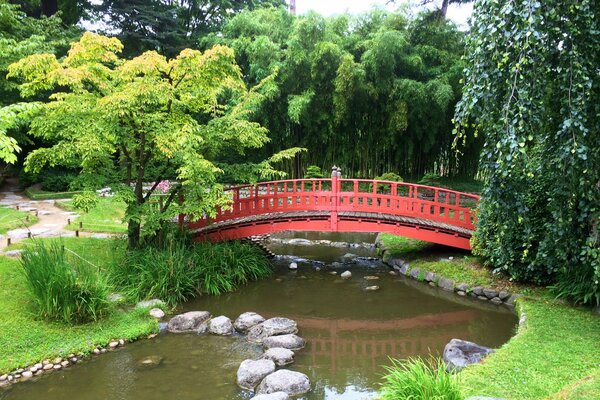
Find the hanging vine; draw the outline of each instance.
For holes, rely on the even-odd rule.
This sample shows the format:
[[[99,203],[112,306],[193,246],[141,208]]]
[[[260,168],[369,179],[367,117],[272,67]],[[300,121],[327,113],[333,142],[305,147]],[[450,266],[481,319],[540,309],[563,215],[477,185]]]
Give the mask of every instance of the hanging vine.
[[[475,248],[497,270],[507,272],[512,278],[544,284],[553,283],[558,295],[572,297],[576,302],[600,304],[600,257],[598,230],[600,195],[600,55],[600,39],[598,22],[599,6],[595,0],[568,2],[559,0],[525,1],[480,0],[475,3],[473,24],[467,45],[463,98],[457,106],[455,118],[459,140],[468,141],[467,132],[474,131],[485,138],[480,166],[489,178],[482,198]]]

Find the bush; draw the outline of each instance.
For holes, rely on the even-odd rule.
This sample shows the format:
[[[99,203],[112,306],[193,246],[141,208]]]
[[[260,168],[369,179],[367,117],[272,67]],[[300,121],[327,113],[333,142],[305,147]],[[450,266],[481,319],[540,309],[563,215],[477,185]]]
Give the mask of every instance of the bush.
[[[403,178],[399,175],[393,172],[387,172],[382,175],[375,178],[377,180],[389,181],[398,182],[404,182]]]
[[[42,173],[40,181],[42,190],[53,192],[64,192],[69,190],[69,187],[72,181],[77,178],[77,173],[59,170],[49,170]]]
[[[458,383],[456,376],[446,371],[444,362],[441,359],[437,358],[426,361],[420,358],[410,358],[404,361],[392,360],[392,367],[385,367],[387,373],[384,377],[384,383],[382,384],[381,395],[381,400],[398,400],[402,399],[421,400],[462,400]]]
[[[304,179],[315,179],[324,178],[324,176],[320,167],[313,165],[307,167],[306,173],[304,175]]]
[[[189,245],[180,239],[172,241],[162,248],[148,246],[129,252],[121,265],[116,266],[111,272],[111,280],[126,293],[128,297],[136,301],[151,298],[160,298],[171,307],[203,293],[217,295],[235,290],[239,285],[268,276],[271,272],[269,261],[256,246],[236,242],[214,244],[204,243]]]
[[[19,182],[19,186],[21,189],[25,189],[35,184],[40,182],[41,178],[39,174],[34,174],[30,172],[26,172],[22,169],[19,174],[18,180]]]
[[[441,179],[440,175],[433,173],[426,173],[418,183],[419,184],[429,186],[440,186],[441,184]]]
[[[99,203],[99,199],[96,193],[89,191],[82,192],[84,193],[74,195],[72,199],[72,203],[75,208],[80,211],[87,213]]]
[[[68,259],[61,244],[54,242],[50,244],[36,242],[33,246],[26,248],[22,255],[21,263],[32,296],[36,303],[38,315],[46,319],[60,321],[68,323],[84,323],[97,320],[105,316],[110,311],[110,304],[107,299],[110,289],[107,283],[95,268],[79,259]]]

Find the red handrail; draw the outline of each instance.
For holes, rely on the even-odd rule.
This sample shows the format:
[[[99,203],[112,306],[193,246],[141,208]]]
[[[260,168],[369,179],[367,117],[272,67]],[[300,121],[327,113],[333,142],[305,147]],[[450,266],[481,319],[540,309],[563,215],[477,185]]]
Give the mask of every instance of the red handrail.
[[[363,212],[412,217],[436,221],[463,228],[474,230],[475,218],[474,209],[479,201],[479,196],[447,189],[410,183],[387,181],[356,179],[342,179],[334,176],[330,179],[303,179],[263,182],[253,185],[244,185],[232,187],[226,190],[231,193],[232,202],[229,208],[217,210],[216,218],[205,217],[193,225],[204,226],[211,222],[220,222],[243,217],[279,212],[314,211],[328,211],[332,213],[332,224],[338,212]]]

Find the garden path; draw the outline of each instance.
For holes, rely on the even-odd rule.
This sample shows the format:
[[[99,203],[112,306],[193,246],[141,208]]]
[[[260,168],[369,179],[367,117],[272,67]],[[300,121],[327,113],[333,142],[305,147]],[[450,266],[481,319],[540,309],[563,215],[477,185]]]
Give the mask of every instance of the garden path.
[[[0,235],[0,249],[6,248],[8,244],[8,238],[11,238],[11,243],[15,243],[23,239],[28,238],[29,234],[34,237],[44,237],[75,236],[74,232],[65,229],[68,224],[68,220],[77,217],[76,213],[66,211],[56,206],[54,202],[62,200],[30,200],[22,195],[14,178],[8,178],[0,192],[0,206],[13,208],[18,206],[20,211],[27,211],[33,213],[37,211],[38,221],[34,224],[27,227],[23,223],[23,227],[9,231],[4,235]]]

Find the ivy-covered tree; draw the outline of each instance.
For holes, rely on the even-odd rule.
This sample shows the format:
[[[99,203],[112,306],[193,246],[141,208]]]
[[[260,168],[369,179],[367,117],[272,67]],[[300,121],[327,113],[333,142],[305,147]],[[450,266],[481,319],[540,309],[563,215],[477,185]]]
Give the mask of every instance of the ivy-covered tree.
[[[9,75],[22,81],[20,88],[22,96],[27,97],[50,93],[49,102],[38,104],[39,110],[30,123],[30,134],[43,138],[54,145],[36,149],[27,156],[25,165],[28,170],[37,171],[46,166],[78,165],[84,174],[93,175],[117,169],[124,178],[125,185],[121,193],[128,205],[127,212],[129,247],[134,248],[139,245],[142,223],[146,229],[155,229],[163,222],[171,219],[181,211],[193,218],[215,213],[216,206],[227,206],[230,200],[217,180],[222,170],[212,161],[222,153],[242,153],[246,150],[261,147],[268,141],[267,130],[249,119],[253,111],[272,90],[272,78],[268,78],[251,90],[247,90],[231,49],[220,45],[204,52],[187,49],[171,60],[152,50],[130,60],[118,57],[123,44],[117,39],[86,32],[79,42],[73,44],[66,58],[59,60],[52,54],[36,54],[25,58],[9,67]],[[172,176],[174,170],[178,184],[166,185],[167,196],[157,214],[150,200],[164,178]],[[146,188],[150,163],[160,166],[154,177],[155,183]],[[263,174],[275,173],[268,159],[254,168]],[[295,154],[293,149],[270,158],[275,161]],[[181,204],[177,204],[181,195],[186,200]]]
[[[473,128],[486,139],[481,162],[488,179],[482,198],[475,247],[496,270],[508,273],[512,278],[544,284],[554,283],[558,294],[573,298],[576,302],[600,304],[600,243],[598,229],[600,205],[600,76],[598,68],[600,61],[599,4],[592,0],[569,2],[558,0],[509,2],[497,0],[481,0],[475,3],[474,23],[468,41],[466,56],[467,65],[463,97],[456,110],[459,133],[464,139],[464,127]]]

